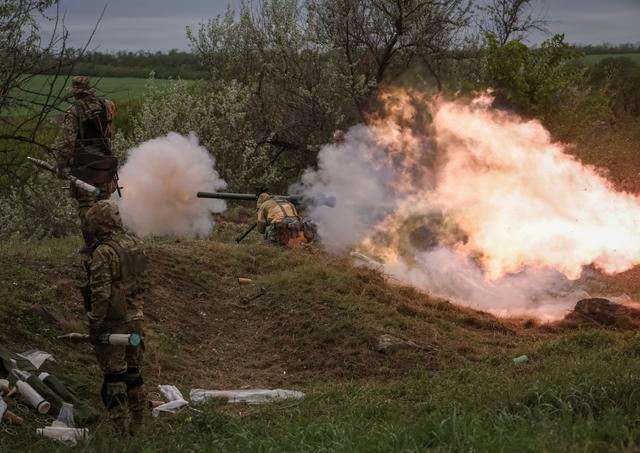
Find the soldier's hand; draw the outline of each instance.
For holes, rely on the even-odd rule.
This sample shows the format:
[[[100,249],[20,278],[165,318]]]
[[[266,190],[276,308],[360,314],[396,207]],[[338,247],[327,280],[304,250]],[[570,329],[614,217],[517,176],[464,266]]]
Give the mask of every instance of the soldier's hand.
[[[62,167],[58,167],[56,172],[56,176],[60,179],[67,179],[68,175],[68,171],[67,169]]]
[[[89,340],[92,345],[97,345],[99,341],[99,335],[97,327],[98,326],[90,325],[89,332]]]

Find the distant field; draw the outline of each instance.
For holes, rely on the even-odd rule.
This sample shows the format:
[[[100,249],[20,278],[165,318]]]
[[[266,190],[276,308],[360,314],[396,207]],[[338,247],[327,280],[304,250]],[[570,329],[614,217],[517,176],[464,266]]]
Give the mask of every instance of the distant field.
[[[94,77],[90,78],[95,85],[97,92],[100,96],[106,97],[117,102],[121,102],[136,99],[141,97],[148,83],[148,79],[141,78]],[[47,93],[50,89],[52,77],[44,75],[38,75],[29,80],[25,87],[26,92],[20,95],[39,101],[44,101]],[[62,88],[61,96],[67,96],[69,93],[65,85],[69,84],[71,79],[65,84],[65,77],[59,77],[53,85],[53,93],[59,93]],[[172,81],[156,79],[154,82],[158,88],[164,88]]]
[[[588,65],[593,65],[606,58],[615,57],[626,57],[630,58],[636,62],[636,63],[640,64],[640,53],[618,53],[616,54],[596,54],[588,55],[584,56],[583,61]]]

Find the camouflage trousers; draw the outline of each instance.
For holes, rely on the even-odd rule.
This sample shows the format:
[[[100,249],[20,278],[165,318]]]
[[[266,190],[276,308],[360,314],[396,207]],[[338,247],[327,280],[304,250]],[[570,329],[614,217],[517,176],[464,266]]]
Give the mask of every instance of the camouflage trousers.
[[[109,418],[120,433],[125,434],[139,430],[143,426],[146,401],[141,370],[143,361],[144,343],[137,347],[95,344],[95,353],[104,377],[101,393],[102,400],[108,412]],[[137,333],[143,336],[143,320],[105,326],[105,331],[100,333]]]
[[[284,246],[295,247],[305,243],[305,237],[303,231],[299,230],[297,231],[288,229],[286,224],[276,223],[267,226],[265,230],[265,239],[269,242]]]

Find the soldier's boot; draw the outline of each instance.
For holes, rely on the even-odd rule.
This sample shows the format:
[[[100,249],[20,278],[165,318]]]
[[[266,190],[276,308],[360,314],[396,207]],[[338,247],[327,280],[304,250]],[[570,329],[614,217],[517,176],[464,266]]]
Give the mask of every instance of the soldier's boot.
[[[131,417],[130,428],[131,434],[136,434],[144,429],[146,405],[147,404],[143,386],[139,386],[128,390],[128,400]]]
[[[114,377],[120,375],[106,375],[104,381],[113,381],[103,383],[101,394],[103,402],[108,412],[109,419],[114,425],[119,434],[124,436],[129,434],[129,413],[127,391],[127,387],[124,380],[116,381]]]
[[[145,413],[147,406],[146,396],[144,390],[144,383],[139,371],[139,368],[129,368],[127,371],[127,387],[128,403],[131,416],[131,424],[130,426],[131,434],[135,434],[144,429]]]

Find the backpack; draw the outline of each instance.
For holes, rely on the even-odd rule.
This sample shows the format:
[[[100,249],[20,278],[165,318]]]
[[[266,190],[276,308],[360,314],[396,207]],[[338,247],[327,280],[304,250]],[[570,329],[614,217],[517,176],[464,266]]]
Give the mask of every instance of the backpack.
[[[110,121],[105,100],[99,99],[100,109],[85,110],[80,104],[76,104],[82,109],[82,114],[77,115],[77,125],[76,146],[71,165],[71,175],[93,185],[106,183],[113,180],[117,169],[117,158],[113,155],[107,135]]]

